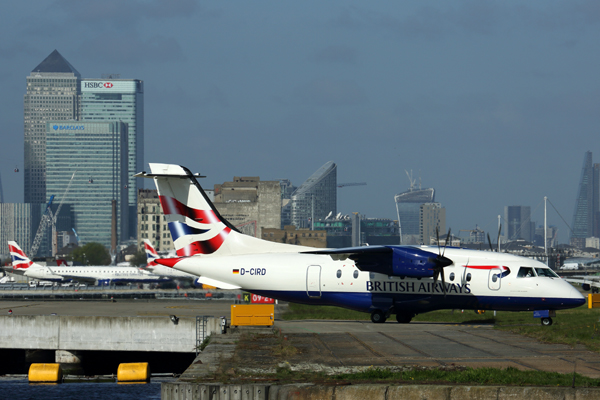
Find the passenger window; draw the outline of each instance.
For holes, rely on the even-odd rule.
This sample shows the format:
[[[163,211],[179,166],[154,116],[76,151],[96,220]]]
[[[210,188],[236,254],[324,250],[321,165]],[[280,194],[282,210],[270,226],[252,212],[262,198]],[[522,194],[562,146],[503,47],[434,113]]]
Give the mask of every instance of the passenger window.
[[[452,272],[449,277],[451,282],[452,281],[453,281],[455,277],[455,276],[454,272]]]
[[[353,274],[353,276],[355,279],[358,278],[359,274],[358,270],[355,270]]]
[[[492,280],[493,282],[497,282],[498,278],[498,275],[497,274],[493,274],[492,276]]]
[[[336,278],[341,278],[342,272],[341,270],[337,270],[336,276],[338,277]]]
[[[467,273],[466,278],[466,279],[469,283],[471,280],[471,273]]]
[[[520,267],[517,277],[518,278],[531,277],[535,277],[535,274],[533,268],[529,267]]]

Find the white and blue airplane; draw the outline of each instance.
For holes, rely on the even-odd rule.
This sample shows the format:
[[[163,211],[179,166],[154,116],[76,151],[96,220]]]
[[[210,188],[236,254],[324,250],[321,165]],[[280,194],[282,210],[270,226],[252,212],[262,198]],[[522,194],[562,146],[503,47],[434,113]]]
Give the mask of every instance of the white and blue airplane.
[[[453,248],[442,249],[426,246],[373,246],[336,249],[321,249],[271,242],[241,234],[235,227],[219,214],[190,170],[182,166],[167,164],[150,164],[151,173],[141,172],[135,176],[154,179],[163,211],[166,217],[177,254],[175,258],[155,259],[156,263],[212,280],[217,286],[242,289],[258,295],[298,303],[337,306],[370,313],[372,322],[381,323],[395,313],[397,322],[408,323],[417,314],[440,309],[460,309],[538,312],[543,325],[550,325],[556,310],[578,307],[585,303],[584,297],[571,285],[560,278],[547,266],[534,260],[508,254]]]
[[[44,266],[31,261],[16,242],[12,241],[8,241],[8,246],[12,261],[12,272],[18,274],[34,279],[46,281],[59,282],[67,282],[72,281],[97,285],[102,286],[114,283],[158,283],[170,281],[168,279],[134,267],[104,266],[69,266],[65,264],[59,265],[55,267]]]

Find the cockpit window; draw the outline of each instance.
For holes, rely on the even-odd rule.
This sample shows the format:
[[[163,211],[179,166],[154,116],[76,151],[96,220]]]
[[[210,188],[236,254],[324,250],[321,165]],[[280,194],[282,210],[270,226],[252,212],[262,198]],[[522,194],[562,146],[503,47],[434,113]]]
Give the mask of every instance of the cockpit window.
[[[557,278],[558,277],[556,273],[552,270],[549,268],[535,268],[536,271],[538,276],[545,277]]]
[[[519,271],[517,275],[517,278],[531,277],[535,277],[536,276],[533,268],[529,267],[520,267]]]

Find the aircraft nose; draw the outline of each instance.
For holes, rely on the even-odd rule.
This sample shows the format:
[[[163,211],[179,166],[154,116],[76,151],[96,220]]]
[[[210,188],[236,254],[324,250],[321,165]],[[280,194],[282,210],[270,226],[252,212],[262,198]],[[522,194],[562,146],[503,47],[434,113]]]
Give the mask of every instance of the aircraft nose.
[[[583,296],[576,288],[571,285],[570,284],[571,288],[570,293],[570,297],[576,301],[578,305],[579,306],[580,306],[586,303],[586,297]]]

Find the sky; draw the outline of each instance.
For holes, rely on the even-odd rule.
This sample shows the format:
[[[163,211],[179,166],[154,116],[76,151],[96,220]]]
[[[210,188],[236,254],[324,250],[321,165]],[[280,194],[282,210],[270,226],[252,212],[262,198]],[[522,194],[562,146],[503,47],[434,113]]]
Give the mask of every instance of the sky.
[[[559,241],[568,242],[584,153],[591,150],[600,162],[598,145],[600,89],[600,2],[592,0],[495,1],[479,0],[431,1],[235,1],[217,2],[150,0],[25,0],[4,5],[0,14],[0,144],[0,173],[5,202],[23,202],[23,99],[28,74],[56,48],[86,78],[99,78],[104,73],[119,73],[123,79],[143,79],[145,91],[145,162],[177,163],[208,176],[200,183],[208,187],[241,176],[260,176],[261,180],[290,179],[297,187],[328,160],[338,163],[338,182],[364,182],[368,185],[338,188],[338,213],[360,212],[370,218],[397,218],[393,195],[409,189],[408,170],[422,186],[436,188],[436,200],[446,208],[446,225],[456,232],[478,226],[495,237],[499,216],[507,205],[531,206],[533,221],[543,224],[543,197],[548,196],[548,224],[559,227]]]

